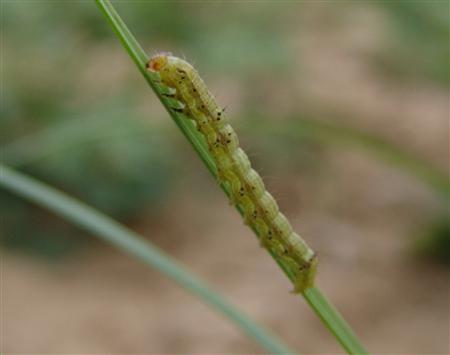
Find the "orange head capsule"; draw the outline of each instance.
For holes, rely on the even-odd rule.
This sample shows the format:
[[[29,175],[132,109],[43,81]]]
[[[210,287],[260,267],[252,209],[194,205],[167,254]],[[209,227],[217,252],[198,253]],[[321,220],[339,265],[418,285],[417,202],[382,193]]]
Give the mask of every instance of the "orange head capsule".
[[[166,85],[177,89],[188,81],[188,73],[191,73],[195,71],[191,65],[185,61],[179,58],[173,56],[169,53],[163,52],[155,55],[150,59],[146,66],[148,70],[158,73],[160,76],[162,83]]]
[[[154,72],[158,72],[162,71],[165,66],[167,65],[168,61],[168,57],[170,53],[161,52],[153,56],[146,65],[147,69]]]

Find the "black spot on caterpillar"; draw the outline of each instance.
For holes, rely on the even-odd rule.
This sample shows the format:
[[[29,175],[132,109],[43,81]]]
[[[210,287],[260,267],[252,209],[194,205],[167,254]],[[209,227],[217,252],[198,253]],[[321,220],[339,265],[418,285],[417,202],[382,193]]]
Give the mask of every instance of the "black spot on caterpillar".
[[[262,245],[276,255],[289,270],[294,277],[295,292],[301,292],[313,285],[318,261],[316,255],[299,235],[295,233],[286,217],[281,213],[273,196],[267,191],[259,174],[252,168],[247,155],[239,146],[239,140],[224,113],[224,109],[220,108],[195,69],[187,62],[171,55],[163,53],[153,56],[147,64],[148,70],[159,74],[162,85],[166,86],[166,91],[169,97],[179,101],[179,107],[173,109],[186,115],[188,119],[194,120],[198,130],[204,136],[217,167],[219,182],[229,186],[231,194],[231,203],[235,204],[243,211],[245,223],[249,225],[257,231]]]

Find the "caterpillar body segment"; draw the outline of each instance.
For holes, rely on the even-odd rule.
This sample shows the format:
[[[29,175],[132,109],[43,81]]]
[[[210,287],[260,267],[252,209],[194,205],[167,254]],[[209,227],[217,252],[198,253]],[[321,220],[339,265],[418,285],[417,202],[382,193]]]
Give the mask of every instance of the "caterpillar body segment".
[[[217,104],[215,98],[208,90],[205,84],[196,71],[190,64],[183,60],[165,53],[161,53],[152,57],[146,66],[150,71],[158,73],[161,81],[158,85],[164,85],[171,100],[175,99],[180,102],[180,106],[172,105],[175,111],[184,113],[187,118],[194,120],[197,128],[205,138],[209,149],[216,163],[219,182],[228,186],[230,190],[230,202],[238,206],[244,215],[244,222],[256,230],[260,238],[261,245],[277,255],[284,265],[294,277],[294,292],[301,292],[313,285],[318,260],[315,254],[300,236],[294,232],[291,225],[287,219],[280,211],[274,198],[266,189],[261,177],[252,167],[247,155],[239,146],[239,140],[228,120],[223,109]]]

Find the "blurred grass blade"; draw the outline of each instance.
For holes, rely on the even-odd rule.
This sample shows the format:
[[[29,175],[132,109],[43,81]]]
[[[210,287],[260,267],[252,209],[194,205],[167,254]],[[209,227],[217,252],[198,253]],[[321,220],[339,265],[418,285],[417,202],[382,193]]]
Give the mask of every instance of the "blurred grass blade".
[[[391,164],[395,167],[401,169],[425,183],[434,190],[447,201],[450,199],[450,183],[446,173],[440,171],[425,160],[418,158],[397,146],[390,143],[374,135],[358,130],[352,128],[317,120],[299,119],[298,118],[286,120],[284,125],[274,124],[260,117],[257,121],[248,122],[247,125],[260,132],[268,131],[272,134],[278,134],[286,136],[298,137],[317,140],[326,145],[335,145],[339,144],[356,148],[371,154],[384,161]]]
[[[295,352],[287,347],[283,342],[259,326],[230,304],[201,280],[197,278],[163,252],[140,236],[112,219],[89,206],[45,184],[18,172],[0,163],[0,186],[35,203],[52,211],[56,214],[68,220],[136,258],[153,267],[179,284],[200,298],[215,309],[227,317],[268,351],[278,354],[294,354]]]
[[[100,142],[106,139],[116,139],[120,134],[122,137],[127,134],[131,134],[135,131],[132,126],[124,124],[115,129],[116,124],[120,122],[124,122],[123,116],[115,112],[110,114],[99,117],[95,115],[90,115],[86,117],[79,117],[55,123],[30,134],[17,139],[10,143],[1,146],[3,162],[14,167],[18,167],[39,162],[43,159],[47,158],[52,155],[64,152],[71,147],[76,147],[94,142]]]
[[[317,141],[324,145],[354,148],[371,155],[420,180],[436,192],[447,202],[450,198],[450,183],[445,172],[440,171],[427,161],[417,157],[402,148],[372,134],[348,127],[318,120],[300,118],[284,119],[282,125],[274,123],[264,117],[260,117],[247,121],[240,128],[251,134],[277,134],[286,138],[286,136]],[[105,127],[111,127],[111,120],[123,120],[123,116],[115,112],[100,119],[94,116],[74,119],[46,127],[39,131],[23,137],[0,147],[3,153],[4,162],[15,167],[18,167],[34,163],[53,154],[64,151],[69,147],[79,146],[86,143],[95,142],[107,139],[117,139],[117,133],[124,137],[138,134],[145,138],[149,133],[145,130],[136,132],[127,125],[120,126],[120,132],[110,133]],[[159,130],[166,129],[160,125]]]
[[[183,118],[170,109],[167,101],[153,81],[150,73],[146,70],[145,66],[147,59],[146,55],[127,27],[108,0],[95,0],[100,9],[105,16],[127,51],[130,56],[138,67],[139,71],[142,73],[161,101],[174,121],[191,144],[210,172],[216,177],[216,168],[213,159],[209,153],[202,138],[196,130],[192,122]],[[331,305],[327,302],[318,289],[314,288],[314,292],[310,292],[303,296],[307,298],[310,305],[327,327],[347,351],[352,354],[363,354],[367,352],[354,334],[349,326]],[[293,281],[293,277],[288,271],[281,261],[272,255],[278,264],[286,274],[289,279]]]

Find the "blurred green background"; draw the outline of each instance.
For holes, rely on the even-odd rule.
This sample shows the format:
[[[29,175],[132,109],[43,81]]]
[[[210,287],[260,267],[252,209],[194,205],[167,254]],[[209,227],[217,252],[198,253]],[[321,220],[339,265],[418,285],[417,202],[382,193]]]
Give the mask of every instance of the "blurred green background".
[[[318,279],[372,352],[437,353],[448,351],[448,269],[450,249],[448,217],[448,172],[449,3],[436,1],[354,2],[271,1],[249,2],[115,1],[114,5],[149,55],[166,50],[193,62],[228,114],[252,160],[298,230],[318,252],[322,261]],[[209,280],[251,314],[303,351],[320,353],[341,351],[308,310],[287,293],[288,283],[245,228],[140,75],[92,1],[32,1],[2,1],[2,81],[1,128],[2,160],[79,198],[137,230]],[[230,326],[160,276],[104,246],[60,219],[0,190],[2,260],[4,267],[4,351],[11,352],[65,353],[129,352],[250,352],[258,349]],[[194,330],[189,324],[194,319],[202,320]]]

